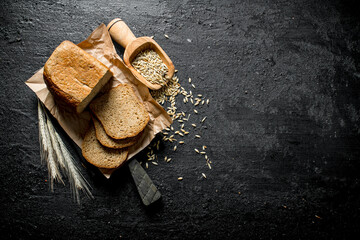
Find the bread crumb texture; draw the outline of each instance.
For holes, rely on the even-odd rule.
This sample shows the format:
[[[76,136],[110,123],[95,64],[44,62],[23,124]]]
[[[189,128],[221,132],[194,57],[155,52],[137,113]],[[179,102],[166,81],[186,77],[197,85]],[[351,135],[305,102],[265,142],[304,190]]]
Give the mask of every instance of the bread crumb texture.
[[[122,139],[134,137],[140,133],[145,128],[149,121],[150,117],[144,105],[137,97],[131,86],[126,84],[120,84],[105,94],[93,100],[90,105],[90,109],[101,123],[107,135],[115,139]]]
[[[116,149],[108,148],[104,146],[97,140],[94,126],[92,125],[87,132],[84,138],[82,146],[82,153],[85,159],[90,163],[97,167],[102,168],[110,169],[119,167],[121,165],[126,161],[128,153],[128,148]]]
[[[135,144],[139,140],[142,135],[143,131],[134,137],[132,137],[121,139],[114,139],[108,136],[105,131],[101,123],[97,120],[95,116],[92,117],[96,132],[96,136],[100,143],[105,146],[110,148],[114,148],[118,149],[128,147]]]

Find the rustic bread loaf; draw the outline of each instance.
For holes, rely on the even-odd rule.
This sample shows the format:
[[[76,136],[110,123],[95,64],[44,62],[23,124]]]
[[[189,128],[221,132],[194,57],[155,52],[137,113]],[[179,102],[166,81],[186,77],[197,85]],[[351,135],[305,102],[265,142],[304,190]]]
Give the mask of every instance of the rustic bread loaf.
[[[108,81],[112,75],[111,71],[103,64],[95,58],[70,41],[64,41],[56,48],[45,64],[43,74],[45,82],[49,90],[54,97],[56,103],[70,110],[74,110],[78,113],[81,113],[100,90]]]
[[[108,136],[105,131],[102,125],[96,118],[97,117],[92,116],[93,122],[95,127],[96,135],[97,138],[102,145],[109,148],[113,148],[118,149],[128,147],[135,144],[140,138],[143,132],[143,131],[134,137],[131,137],[123,139],[114,139]]]
[[[137,97],[131,86],[126,84],[120,84],[105,94],[93,100],[90,104],[90,108],[102,125],[107,135],[115,139],[122,139],[134,137],[140,133],[146,126],[149,121],[149,115],[141,101]]]
[[[85,159],[90,163],[97,167],[106,169],[117,168],[125,162],[127,158],[128,152],[127,148],[117,149],[108,148],[100,144],[96,137],[95,130],[93,124],[88,130],[84,138],[82,145],[82,153]]]

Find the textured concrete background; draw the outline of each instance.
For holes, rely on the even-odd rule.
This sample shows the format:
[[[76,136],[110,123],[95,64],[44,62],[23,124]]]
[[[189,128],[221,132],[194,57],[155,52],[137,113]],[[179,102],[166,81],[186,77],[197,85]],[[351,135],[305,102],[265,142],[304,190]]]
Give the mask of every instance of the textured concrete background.
[[[202,239],[244,238],[261,239],[347,239],[360,229],[359,199],[360,115],[360,21],[355,1],[318,0],[228,1],[79,1],[15,1],[2,1],[0,13],[0,58],[1,64],[0,113],[1,121],[0,149],[1,153],[0,176],[0,230],[2,239],[79,239]],[[167,156],[174,158],[170,164],[159,160],[159,166],[150,165],[147,171],[163,195],[162,201],[148,210],[142,205],[127,168],[120,169],[110,180],[106,180],[90,167],[81,170],[93,187],[94,201],[82,196],[82,203],[79,207],[72,199],[69,187],[56,184],[54,193],[50,193],[47,178],[47,168],[40,163],[37,122],[37,101],[34,93],[23,83],[36,71],[41,68],[56,46],[65,39],[78,43],[83,40],[101,23],[107,23],[115,17],[124,18],[136,36],[153,36],[175,63],[182,86],[191,90],[186,78],[191,77],[196,85],[194,92],[212,99],[209,107],[200,109],[200,116],[192,116],[194,121],[199,121],[203,115],[208,117],[200,132],[204,138],[200,140],[188,139],[186,145],[173,152],[171,144],[163,143],[158,153],[159,158]],[[207,145],[213,168],[209,171],[203,159],[194,153],[192,148]],[[190,112],[190,106],[179,103],[177,107]],[[83,161],[73,144],[72,151],[79,161]],[[144,160],[146,155],[141,153],[138,160]],[[184,181],[177,181],[178,176],[184,176]],[[202,178],[201,173],[206,173],[207,179]],[[67,143],[71,145],[71,141],[65,136]],[[122,50],[116,45],[120,55]]]

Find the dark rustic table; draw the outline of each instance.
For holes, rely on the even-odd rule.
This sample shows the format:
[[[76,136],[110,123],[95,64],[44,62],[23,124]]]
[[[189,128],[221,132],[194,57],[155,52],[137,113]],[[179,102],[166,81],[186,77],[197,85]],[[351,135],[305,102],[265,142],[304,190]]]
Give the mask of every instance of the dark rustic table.
[[[360,164],[360,21],[356,1],[325,0],[223,1],[63,1],[6,1],[1,2],[0,19],[1,44],[0,51],[1,71],[0,110],[1,122],[0,149],[1,153],[0,176],[0,239],[247,239],[347,239],[360,230],[360,184],[359,180]],[[202,117],[208,116],[200,129],[201,139],[188,137],[185,144],[174,151],[171,143],[163,142],[157,152],[158,166],[151,164],[146,171],[162,193],[162,200],[149,208],[143,206],[128,169],[121,168],[108,180],[84,162],[78,149],[66,135],[60,130],[76,159],[84,164],[81,171],[92,186],[93,200],[81,194],[81,206],[74,202],[68,185],[56,184],[54,193],[50,192],[47,169],[40,161],[36,95],[23,83],[42,66],[58,44],[67,39],[79,44],[100,24],[117,17],[124,18],[136,36],[153,36],[174,61],[182,87],[210,99],[209,107],[200,107],[198,115],[192,113],[192,121],[199,123]],[[193,150],[207,144],[207,153],[212,162],[212,169],[208,168],[203,157]],[[191,106],[179,100],[177,107],[191,113]],[[139,161],[146,161],[146,151],[138,156]],[[173,159],[169,164],[163,161],[165,155]],[[190,76],[197,89],[187,83]],[[115,45],[118,52],[122,54],[121,46]]]

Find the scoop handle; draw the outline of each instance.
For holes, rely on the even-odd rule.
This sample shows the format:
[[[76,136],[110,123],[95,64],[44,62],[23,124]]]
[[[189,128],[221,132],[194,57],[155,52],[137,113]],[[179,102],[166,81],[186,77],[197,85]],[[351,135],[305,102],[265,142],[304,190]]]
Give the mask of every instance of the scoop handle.
[[[130,29],[122,19],[118,18],[115,18],[117,19],[113,19],[108,25],[107,28],[110,34],[114,41],[121,45],[122,47],[126,48],[126,46],[134,40],[137,38],[135,36]]]

